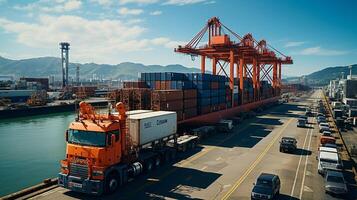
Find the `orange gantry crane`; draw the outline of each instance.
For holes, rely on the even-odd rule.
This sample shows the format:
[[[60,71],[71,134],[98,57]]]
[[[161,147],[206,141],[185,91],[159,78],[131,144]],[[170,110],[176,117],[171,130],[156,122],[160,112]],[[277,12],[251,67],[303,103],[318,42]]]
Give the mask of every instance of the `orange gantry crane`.
[[[244,79],[251,78],[253,82],[254,96],[254,101],[260,101],[260,84],[262,80],[266,80],[272,85],[274,94],[275,96],[280,95],[281,81],[281,64],[292,64],[294,60],[267,44],[266,40],[256,41],[250,33],[249,33],[242,37],[221,23],[217,17],[212,17],[206,24],[186,46],[179,46],[175,48],[175,52],[187,54],[194,56],[201,56],[201,72],[205,74],[206,68],[206,58],[212,59],[212,72],[214,75],[219,74],[223,74],[229,77],[230,90],[234,91],[234,80],[235,76],[238,78],[239,94],[243,94],[244,86]],[[202,46],[199,46],[200,42],[208,31],[208,43]],[[227,73],[225,68],[229,63],[229,73]],[[232,41],[230,37],[238,39],[238,42]],[[240,95],[241,102],[244,103],[243,95]],[[224,34],[225,31],[231,34]],[[233,94],[232,96],[232,104],[233,102]],[[217,65],[219,69],[217,72]],[[277,56],[278,53],[280,57]]]

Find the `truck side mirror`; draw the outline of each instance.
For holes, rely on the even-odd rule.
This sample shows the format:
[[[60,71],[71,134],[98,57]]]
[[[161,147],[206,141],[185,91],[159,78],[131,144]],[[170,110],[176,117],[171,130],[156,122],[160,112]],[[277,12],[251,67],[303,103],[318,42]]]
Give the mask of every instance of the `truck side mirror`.
[[[67,143],[68,141],[68,130],[66,130],[65,133],[65,139]]]

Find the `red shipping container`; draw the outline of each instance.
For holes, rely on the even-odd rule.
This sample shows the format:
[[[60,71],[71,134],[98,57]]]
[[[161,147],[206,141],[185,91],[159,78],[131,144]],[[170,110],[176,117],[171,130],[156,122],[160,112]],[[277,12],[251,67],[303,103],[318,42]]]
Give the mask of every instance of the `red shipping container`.
[[[183,96],[183,91],[181,90],[154,90],[152,93],[153,97],[151,98],[161,102],[171,101],[176,100],[181,100],[182,102]]]
[[[184,99],[184,106],[185,110],[187,108],[193,108],[197,107],[197,99]]]
[[[186,89],[188,90],[183,90],[184,94],[183,95],[184,99],[191,99],[195,98],[196,100],[197,96],[197,90],[195,89]]]
[[[164,81],[165,83],[165,90],[170,90],[171,88],[171,81]]]
[[[160,81],[161,85],[160,89],[162,90],[166,90],[167,88],[166,89],[166,85],[165,81],[161,81],[161,83]]]
[[[160,90],[161,88],[161,82],[159,81],[155,81],[155,88],[156,90]]]

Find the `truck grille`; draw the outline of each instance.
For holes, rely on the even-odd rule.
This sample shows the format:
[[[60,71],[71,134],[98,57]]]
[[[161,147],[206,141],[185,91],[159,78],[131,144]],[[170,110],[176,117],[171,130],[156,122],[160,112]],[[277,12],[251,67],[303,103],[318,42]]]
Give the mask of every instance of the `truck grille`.
[[[79,177],[84,179],[87,178],[88,178],[88,166],[86,165],[74,164],[70,164],[70,175],[73,176]]]

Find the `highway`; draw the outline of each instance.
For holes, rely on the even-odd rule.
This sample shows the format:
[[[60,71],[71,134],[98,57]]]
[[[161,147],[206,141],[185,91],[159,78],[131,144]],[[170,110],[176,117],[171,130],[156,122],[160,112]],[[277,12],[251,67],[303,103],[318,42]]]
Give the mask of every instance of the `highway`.
[[[202,141],[199,147],[184,154],[180,154],[179,162],[169,166],[163,166],[147,175],[141,176],[122,187],[115,194],[100,197],[100,199],[250,199],[250,195],[253,184],[260,173],[265,172],[279,175],[281,182],[281,187],[279,199],[309,199],[314,200],[335,198],[325,194],[323,177],[317,173],[317,162],[316,158],[318,146],[319,135],[315,119],[310,117],[308,128],[296,128],[297,117],[305,112],[305,106],[310,104],[322,95],[318,92],[314,92],[310,97],[303,98],[300,102],[294,102],[281,105],[266,110],[253,118],[245,120],[235,128],[234,133],[217,133]],[[33,199],[99,199],[94,197],[76,193],[58,187],[32,198]],[[293,154],[279,152],[279,141],[282,136],[294,136],[298,141],[298,150]],[[355,199],[357,196],[350,195],[345,198]]]

